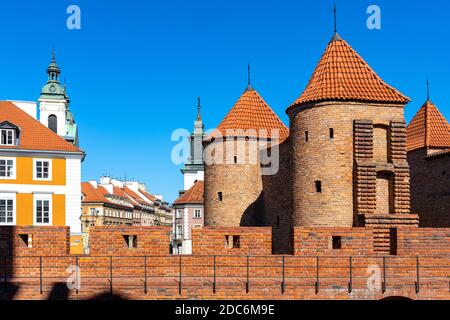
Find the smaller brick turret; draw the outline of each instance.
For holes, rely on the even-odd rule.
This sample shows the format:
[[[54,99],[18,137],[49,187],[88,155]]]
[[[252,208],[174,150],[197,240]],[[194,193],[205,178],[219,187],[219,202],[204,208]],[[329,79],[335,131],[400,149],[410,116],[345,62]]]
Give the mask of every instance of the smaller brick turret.
[[[257,226],[265,225],[264,201],[261,162],[261,154],[272,144],[274,135],[277,141],[286,139],[288,135],[288,129],[257,92],[249,85],[234,106],[212,134],[205,140],[205,225],[218,227]]]
[[[450,195],[448,191],[450,188],[450,125],[435,105],[428,99],[425,104],[421,107],[408,126],[407,131],[407,144],[408,160],[411,170],[411,194],[412,198],[411,205],[413,212],[420,214],[420,227],[450,227]]]

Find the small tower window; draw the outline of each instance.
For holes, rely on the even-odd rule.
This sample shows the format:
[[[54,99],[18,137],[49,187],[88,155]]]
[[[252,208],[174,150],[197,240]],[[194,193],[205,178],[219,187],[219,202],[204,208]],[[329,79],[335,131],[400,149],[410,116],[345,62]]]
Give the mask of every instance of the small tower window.
[[[315,184],[316,192],[321,193],[322,191],[322,185],[321,181],[315,181]]]
[[[332,239],[332,248],[336,250],[337,249],[341,249],[342,247],[341,236],[333,236]]]
[[[218,192],[218,201],[221,202],[222,202],[223,198],[223,196],[222,192]]]
[[[22,241],[22,243],[23,247],[32,248],[32,235],[30,234],[19,234],[19,236]]]
[[[306,142],[309,141],[309,135],[308,131],[305,131],[305,140]]]
[[[334,139],[334,129],[333,128],[329,128],[329,133],[330,139]]]
[[[240,236],[234,235],[226,235],[225,238],[225,247],[228,249],[236,249],[240,248]]]
[[[55,133],[57,133],[57,117],[54,115],[50,115],[48,118],[48,128],[54,132]]]
[[[125,241],[126,246],[131,249],[133,248],[137,248],[137,235],[123,235],[123,237]]]
[[[236,165],[237,161],[237,156],[234,156],[234,162]]]

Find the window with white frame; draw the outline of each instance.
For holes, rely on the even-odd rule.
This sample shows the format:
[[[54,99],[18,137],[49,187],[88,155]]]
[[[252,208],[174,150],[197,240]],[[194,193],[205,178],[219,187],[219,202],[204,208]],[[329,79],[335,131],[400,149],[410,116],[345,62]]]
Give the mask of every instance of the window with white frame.
[[[180,239],[182,237],[183,231],[183,227],[181,225],[177,225],[176,230],[176,239]]]
[[[182,218],[182,210],[180,209],[179,208],[176,212],[176,218],[178,218],[178,219]]]
[[[51,160],[35,159],[34,162],[34,178],[40,180],[51,180],[51,172],[52,164]]]
[[[15,198],[14,196],[4,195],[0,195],[0,225],[11,225],[15,223]]]
[[[0,145],[15,145],[15,130],[11,129],[0,129]]]
[[[194,212],[194,218],[201,218],[201,210],[199,209],[195,209]]]
[[[34,203],[35,207],[35,224],[39,225],[42,224],[51,224],[52,222],[52,204],[51,195],[37,195],[36,194]]]
[[[0,158],[0,178],[7,179],[14,179],[15,177],[15,159],[13,158]]]

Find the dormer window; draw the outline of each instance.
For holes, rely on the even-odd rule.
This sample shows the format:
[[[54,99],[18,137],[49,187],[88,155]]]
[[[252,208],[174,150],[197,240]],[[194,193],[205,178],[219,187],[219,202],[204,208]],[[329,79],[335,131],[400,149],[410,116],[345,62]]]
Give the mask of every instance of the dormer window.
[[[1,134],[1,145],[14,145],[15,139],[15,134],[14,130],[10,129],[2,129],[0,130]]]
[[[0,124],[0,145],[7,146],[14,146],[18,144],[17,142],[19,135],[19,128],[16,126],[7,121],[6,121]]]

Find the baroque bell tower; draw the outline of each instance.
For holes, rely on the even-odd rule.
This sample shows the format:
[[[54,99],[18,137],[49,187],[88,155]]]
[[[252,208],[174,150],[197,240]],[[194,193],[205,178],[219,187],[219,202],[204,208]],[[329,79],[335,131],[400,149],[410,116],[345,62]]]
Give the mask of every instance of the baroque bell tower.
[[[60,83],[60,77],[61,71],[56,62],[55,53],[55,49],[53,49],[51,62],[47,69],[48,78],[47,82],[42,89],[39,99],[40,117],[40,122],[67,141],[78,147],[78,134],[77,127],[72,114],[69,109],[70,100],[66,91],[66,86]]]

